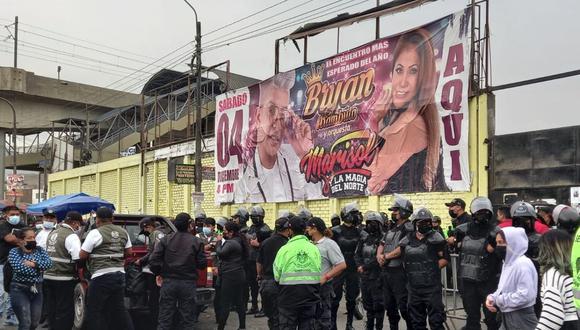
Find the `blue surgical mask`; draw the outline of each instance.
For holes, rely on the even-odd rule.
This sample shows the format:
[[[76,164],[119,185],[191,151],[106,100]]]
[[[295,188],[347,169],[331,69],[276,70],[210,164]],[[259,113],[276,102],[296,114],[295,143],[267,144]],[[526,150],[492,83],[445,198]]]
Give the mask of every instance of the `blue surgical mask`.
[[[55,223],[50,221],[43,221],[43,227],[46,229],[50,230],[54,228],[55,227]]]
[[[211,228],[207,227],[203,227],[203,232],[205,236],[210,236],[212,233]]]
[[[8,218],[8,222],[12,225],[18,225],[20,222],[20,216],[18,215],[13,215]]]

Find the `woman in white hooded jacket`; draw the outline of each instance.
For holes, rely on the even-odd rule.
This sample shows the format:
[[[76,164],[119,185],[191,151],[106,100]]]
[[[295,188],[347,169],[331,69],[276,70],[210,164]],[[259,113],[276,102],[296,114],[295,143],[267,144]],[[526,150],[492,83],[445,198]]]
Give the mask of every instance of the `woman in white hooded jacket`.
[[[537,322],[537,318],[534,312],[534,305],[536,301],[537,292],[538,275],[532,261],[524,255],[528,248],[528,238],[523,228],[507,227],[498,233],[496,238],[497,242],[496,251],[504,261],[500,279],[497,290],[488,296],[486,302],[486,307],[492,312],[502,311],[502,325],[501,329],[511,330],[512,329],[535,329]]]

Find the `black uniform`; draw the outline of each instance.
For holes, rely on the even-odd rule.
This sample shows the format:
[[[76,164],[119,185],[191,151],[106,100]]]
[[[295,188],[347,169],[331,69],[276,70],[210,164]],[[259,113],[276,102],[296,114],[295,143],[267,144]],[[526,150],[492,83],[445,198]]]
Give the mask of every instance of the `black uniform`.
[[[383,299],[385,308],[389,319],[390,329],[398,329],[398,324],[401,317],[405,320],[408,329],[412,329],[407,306],[408,297],[407,284],[407,278],[403,266],[401,258],[396,258],[386,262],[382,270]],[[414,225],[407,220],[401,224],[394,227],[386,233],[381,243],[384,247],[384,255],[388,254],[398,247],[401,240],[409,234],[414,232]]]
[[[256,279],[257,275],[256,270],[256,262],[259,252],[259,247],[250,246],[249,255],[245,269],[248,286],[247,290],[249,290],[251,294],[252,305],[252,309],[257,310],[258,301],[259,287]],[[257,239],[260,244],[271,235],[271,230],[268,225],[263,223],[259,225],[251,225],[246,234],[248,240]],[[249,292],[244,295],[249,298]],[[247,307],[248,300],[244,300],[245,303]]]
[[[529,258],[531,259],[539,275],[540,267],[538,260],[539,252],[539,242],[542,235],[538,233],[534,231],[536,230],[530,231],[526,231],[528,238],[528,249],[525,254]],[[541,290],[541,278],[542,277],[538,276],[538,291],[536,302],[534,306],[534,310],[537,317],[539,318],[542,310],[541,295],[540,296]]]
[[[486,248],[489,243],[495,248],[495,238],[500,228],[494,225],[471,222],[459,226],[456,231],[456,236],[457,242],[460,246],[458,277],[462,284],[462,298],[465,311],[467,315],[466,330],[477,330],[481,329],[480,319],[481,315],[480,310],[483,307],[484,319],[487,329],[493,330],[499,328],[496,314],[489,311],[485,306],[485,301],[488,295],[493,292],[497,287],[501,262],[494,253],[488,253]]]
[[[364,308],[367,312],[367,321],[366,330],[372,330],[376,327],[377,330],[383,329],[384,311],[384,307],[382,293],[381,270],[376,257],[376,252],[379,244],[382,238],[380,232],[372,235],[363,230],[356,250],[355,259],[357,267],[363,267],[363,272],[361,275],[361,289]]]
[[[356,248],[361,237],[361,230],[355,226],[345,226],[344,224],[333,228],[333,238],[339,246],[344,256],[347,267],[345,271],[331,282],[333,283],[335,297],[333,301],[331,318],[333,329],[336,329],[336,321],[339,305],[343,295],[343,286],[346,286],[347,323],[352,324],[356,303],[356,299],[360,290],[360,279],[357,270],[355,259],[355,254]]]
[[[428,315],[429,323],[430,330],[439,330],[444,329],[445,316],[446,317],[443,303],[441,279],[441,272],[438,265],[441,251],[445,254],[445,240],[439,233],[432,231],[421,240],[417,239],[416,234],[413,232],[402,239],[400,243],[403,262],[407,276],[409,285],[409,297],[408,306],[413,330],[427,330],[426,320]]]
[[[262,272],[263,278],[260,287],[260,291],[262,299],[262,305],[264,313],[268,318],[268,325],[270,330],[278,329],[279,325],[278,318],[278,308],[277,301],[279,292],[278,285],[274,279],[273,270],[273,265],[277,252],[287,243],[288,239],[282,235],[276,233],[262,243],[258,255],[257,260],[262,266]]]
[[[458,216],[457,217],[452,219],[452,223],[454,227],[455,228],[456,228],[461,225],[464,224],[472,222],[472,218],[470,214],[466,212],[465,212]]]

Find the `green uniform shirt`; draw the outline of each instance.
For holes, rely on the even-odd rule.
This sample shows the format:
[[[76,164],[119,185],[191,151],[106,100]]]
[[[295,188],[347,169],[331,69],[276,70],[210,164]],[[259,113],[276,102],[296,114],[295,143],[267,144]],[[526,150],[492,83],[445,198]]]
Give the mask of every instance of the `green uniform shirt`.
[[[289,240],[287,244],[282,247],[278,252],[275,259],[273,270],[275,280],[281,285],[319,284],[321,276],[321,257],[318,248],[313,244],[303,235],[298,235]]]

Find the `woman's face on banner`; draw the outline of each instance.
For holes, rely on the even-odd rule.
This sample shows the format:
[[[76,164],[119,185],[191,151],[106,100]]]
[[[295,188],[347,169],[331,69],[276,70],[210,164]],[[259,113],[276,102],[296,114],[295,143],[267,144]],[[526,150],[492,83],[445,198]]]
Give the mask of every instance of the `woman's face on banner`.
[[[287,107],[289,102],[289,94],[287,90],[276,88],[267,88],[267,94],[262,96],[260,107],[258,113],[258,143],[268,155],[275,155],[279,151],[282,141],[284,138],[284,111]]]
[[[419,57],[415,47],[406,47],[399,55],[394,64],[394,69],[392,75],[392,91],[393,103],[396,108],[402,108],[414,98],[417,92],[418,77],[420,68],[419,67]]]

